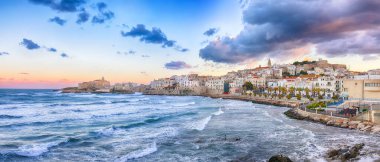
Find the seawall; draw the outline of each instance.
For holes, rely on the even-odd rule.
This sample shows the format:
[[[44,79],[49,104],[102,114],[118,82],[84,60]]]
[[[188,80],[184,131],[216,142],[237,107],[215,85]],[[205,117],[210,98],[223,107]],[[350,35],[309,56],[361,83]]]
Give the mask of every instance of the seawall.
[[[380,125],[377,125],[373,123],[366,121],[353,120],[355,119],[353,118],[343,118],[339,117],[320,114],[309,112],[297,108],[293,108],[285,112],[284,114],[291,118],[301,120],[307,120],[324,124],[328,126],[332,126],[342,128],[353,129],[366,132],[375,133],[380,133]]]

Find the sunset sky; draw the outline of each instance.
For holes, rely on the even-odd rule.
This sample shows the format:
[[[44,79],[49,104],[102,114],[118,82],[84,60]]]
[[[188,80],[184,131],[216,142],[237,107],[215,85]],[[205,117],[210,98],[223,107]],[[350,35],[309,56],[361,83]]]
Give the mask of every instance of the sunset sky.
[[[284,1],[270,0],[114,0],[91,1],[87,0],[0,0],[0,88],[59,88],[75,85],[79,82],[97,79],[103,76],[112,83],[127,81],[145,83],[158,78],[193,73],[204,75],[222,75],[229,71],[264,65],[269,57],[275,63],[279,64],[308,59],[312,60],[320,58],[327,59],[332,63],[347,64],[351,70],[359,71],[380,68],[380,1],[376,0],[288,0]]]

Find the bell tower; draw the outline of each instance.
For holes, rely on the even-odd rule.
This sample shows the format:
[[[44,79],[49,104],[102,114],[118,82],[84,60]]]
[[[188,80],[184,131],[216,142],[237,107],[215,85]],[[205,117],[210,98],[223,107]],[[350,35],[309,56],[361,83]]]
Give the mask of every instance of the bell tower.
[[[270,58],[268,60],[268,64],[267,65],[268,67],[272,67],[272,64]]]

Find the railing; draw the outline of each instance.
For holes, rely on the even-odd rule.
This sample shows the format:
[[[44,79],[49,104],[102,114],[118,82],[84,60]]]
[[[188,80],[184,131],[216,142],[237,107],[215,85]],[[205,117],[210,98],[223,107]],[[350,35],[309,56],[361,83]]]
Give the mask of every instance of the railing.
[[[349,118],[357,115],[358,114],[357,110],[353,109],[349,109],[335,108],[324,108],[322,109],[323,111],[316,109],[314,110],[306,108],[307,104],[302,104],[297,108],[303,111],[324,115],[337,117],[344,118]]]

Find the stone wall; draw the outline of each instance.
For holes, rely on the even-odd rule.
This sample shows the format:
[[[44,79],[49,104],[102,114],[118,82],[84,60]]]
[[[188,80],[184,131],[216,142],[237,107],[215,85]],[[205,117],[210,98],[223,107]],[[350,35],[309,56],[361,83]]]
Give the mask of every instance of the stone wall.
[[[303,119],[321,123],[325,124],[328,126],[333,126],[343,128],[355,129],[360,131],[364,131],[374,133],[380,133],[380,125],[367,121],[354,120],[356,119],[354,118],[342,118],[338,117],[319,114],[309,112],[296,108],[293,109],[289,111],[292,111],[298,115],[297,119]]]

